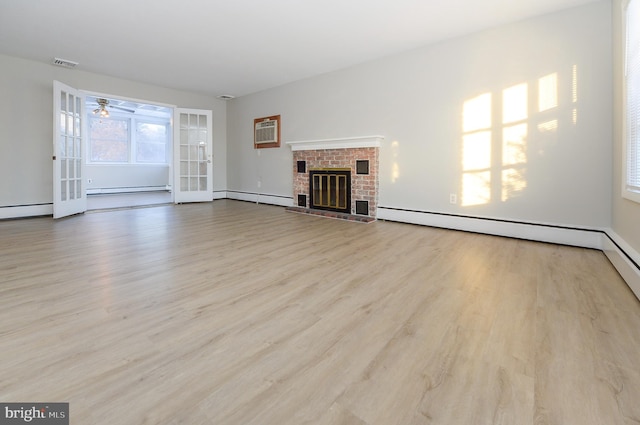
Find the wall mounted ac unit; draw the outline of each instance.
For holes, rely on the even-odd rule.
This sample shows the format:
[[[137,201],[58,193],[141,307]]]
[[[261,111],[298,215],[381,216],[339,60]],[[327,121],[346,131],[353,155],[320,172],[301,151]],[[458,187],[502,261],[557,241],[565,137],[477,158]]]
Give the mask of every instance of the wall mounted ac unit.
[[[278,143],[278,121],[266,119],[266,120],[255,123],[255,144],[259,144]]]

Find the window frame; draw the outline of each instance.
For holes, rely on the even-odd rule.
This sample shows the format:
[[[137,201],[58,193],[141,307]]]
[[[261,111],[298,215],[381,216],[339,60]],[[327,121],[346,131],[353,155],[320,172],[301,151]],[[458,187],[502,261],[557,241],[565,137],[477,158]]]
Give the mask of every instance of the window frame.
[[[91,154],[92,144],[90,129],[87,133],[88,154],[86,160],[86,165],[99,166],[122,165],[147,166],[170,165],[171,161],[171,146],[172,142],[171,133],[171,118],[166,118],[150,116],[146,115],[134,116],[132,114],[122,113],[112,110],[108,118],[101,118],[108,120],[122,120],[128,122],[128,144],[127,161],[94,161]],[[161,125],[165,125],[167,137],[165,147],[165,157],[163,162],[138,161],[137,154],[137,127],[138,123],[143,123]],[[93,119],[101,119],[93,115],[90,111],[86,114],[88,118],[86,123],[90,126]]]

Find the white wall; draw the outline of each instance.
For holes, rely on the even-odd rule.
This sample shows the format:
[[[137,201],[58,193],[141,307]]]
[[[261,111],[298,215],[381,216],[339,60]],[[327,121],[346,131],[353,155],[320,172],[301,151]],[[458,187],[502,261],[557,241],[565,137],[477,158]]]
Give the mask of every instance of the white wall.
[[[380,204],[386,207],[587,227],[609,226],[611,221],[612,128],[611,97],[611,17],[609,1],[604,1],[482,32],[232,100],[228,109],[228,188],[233,191],[256,192],[258,179],[262,181],[262,193],[292,197],[292,155],[287,145],[277,149],[263,149],[258,156],[252,145],[253,118],[278,114],[282,116],[282,137],[284,141],[372,135],[385,135],[381,156]],[[463,110],[465,101],[486,93],[493,95],[490,182],[481,192],[488,191],[489,199],[480,205],[449,204],[449,195],[454,192],[460,199],[470,193],[463,176]],[[502,90],[523,83],[528,85],[528,110],[524,176],[517,183],[524,187],[503,201],[502,154]],[[557,73],[560,106],[544,113],[538,113],[538,82],[540,77]],[[573,66],[577,68],[577,124],[573,124]],[[538,125],[557,119],[558,130],[544,133],[538,130]]]
[[[0,208],[8,209],[12,207],[48,204],[52,204],[52,158],[53,80],[57,80],[76,88],[115,96],[183,107],[213,110],[214,173],[213,182],[213,191],[223,191],[227,188],[226,173],[226,103],[210,96],[169,89],[82,71],[80,63],[79,69],[71,70],[4,55],[0,55],[0,124]]]
[[[101,164],[97,165],[93,164],[85,166],[85,173],[86,189],[91,193],[100,193],[103,189],[126,192],[132,190],[157,190],[168,185],[172,185],[173,178],[170,174],[170,168],[168,164]]]
[[[0,207],[51,203],[51,153],[52,81],[56,79],[88,91],[214,111],[214,189],[292,197],[292,157],[289,148],[253,150],[252,119],[281,113],[283,141],[382,134],[386,137],[381,154],[381,206],[423,211],[591,227],[610,227],[613,201],[616,225],[636,247],[640,242],[637,226],[631,225],[637,207],[612,200],[612,159],[611,10],[608,0],[486,31],[236,99],[227,104],[207,96],[183,92],[0,55],[0,89],[4,95],[0,103]],[[463,108],[465,101],[486,92],[493,95],[493,150],[489,201],[483,205],[467,206],[449,204],[449,193],[463,197]],[[500,103],[503,89],[527,82],[530,96],[527,124],[525,188],[502,200]],[[559,85],[559,107],[545,114],[537,113],[537,79],[557,72]],[[572,125],[572,66],[578,69],[577,125]],[[558,131],[551,133],[539,133],[537,125],[550,119],[558,119]]]

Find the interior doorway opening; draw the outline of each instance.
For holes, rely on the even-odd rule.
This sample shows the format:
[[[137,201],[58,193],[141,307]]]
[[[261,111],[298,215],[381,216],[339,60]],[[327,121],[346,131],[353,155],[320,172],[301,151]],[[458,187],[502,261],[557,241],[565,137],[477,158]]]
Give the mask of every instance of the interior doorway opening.
[[[102,94],[87,93],[85,97],[86,132],[85,145],[85,182],[88,210],[131,207],[170,203],[174,200],[172,187],[173,141],[172,119],[174,110],[172,106]]]

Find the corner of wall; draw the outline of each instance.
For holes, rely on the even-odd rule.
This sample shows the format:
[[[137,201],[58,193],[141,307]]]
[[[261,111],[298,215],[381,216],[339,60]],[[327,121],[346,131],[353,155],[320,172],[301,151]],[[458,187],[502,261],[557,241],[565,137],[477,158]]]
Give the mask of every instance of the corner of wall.
[[[602,250],[615,268],[639,300],[640,300],[640,254],[636,251],[623,239],[611,229],[607,229],[604,233],[602,239]]]

